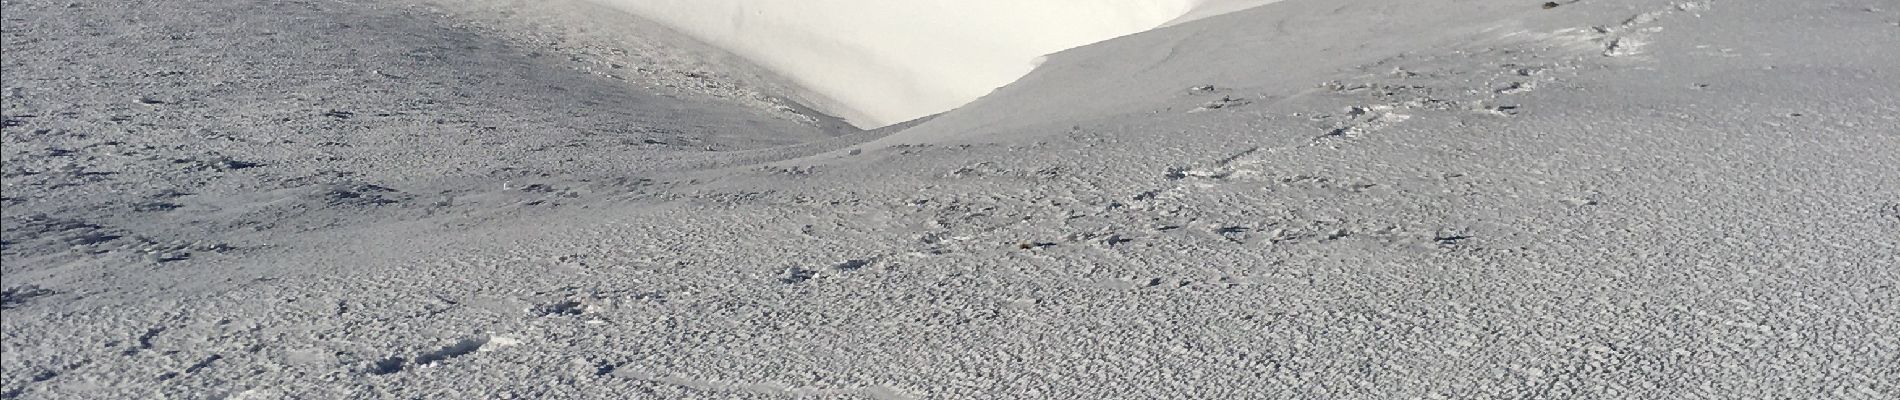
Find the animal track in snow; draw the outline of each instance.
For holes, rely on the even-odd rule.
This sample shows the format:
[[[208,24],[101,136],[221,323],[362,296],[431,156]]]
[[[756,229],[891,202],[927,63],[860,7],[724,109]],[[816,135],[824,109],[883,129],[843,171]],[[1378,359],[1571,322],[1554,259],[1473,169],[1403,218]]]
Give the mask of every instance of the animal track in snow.
[[[123,351],[122,354],[128,356],[134,355],[144,350],[148,350],[154,347],[153,340],[168,329],[162,326],[156,326],[148,329],[135,339],[136,344],[133,348]]]
[[[852,259],[837,264],[833,266],[836,269],[842,271],[855,271],[870,266],[876,259]]]
[[[434,351],[424,353],[416,357],[415,362],[419,365],[428,365],[473,353],[480,350],[490,342],[492,338],[485,336],[466,338]]]
[[[817,277],[817,271],[796,267],[789,267],[780,274],[779,282],[786,284],[796,284],[803,283]]]
[[[543,304],[535,307],[531,310],[533,314],[544,317],[553,316],[578,316],[586,313],[590,310],[585,304],[579,301],[569,300]]]
[[[1234,108],[1250,104],[1254,101],[1233,95],[1230,88],[1224,88],[1213,85],[1202,85],[1187,89],[1186,93],[1191,96],[1211,95],[1221,93],[1219,98],[1204,103],[1187,112],[1195,113]]]
[[[1316,94],[1324,100],[1342,100],[1343,111],[1293,114],[1313,121],[1319,130],[1308,144],[1266,148],[1254,147],[1197,165],[1171,167],[1163,173],[1166,180],[1179,182],[1179,186],[1145,191],[1133,199],[1139,201],[1168,200],[1162,197],[1180,198],[1180,189],[1213,184],[1246,182],[1265,183],[1277,188],[1333,189],[1360,193],[1377,185],[1367,182],[1334,182],[1322,177],[1276,174],[1259,166],[1284,157],[1283,151],[1298,151],[1313,146],[1337,146],[1405,123],[1419,113],[1468,113],[1490,117],[1513,117],[1527,110],[1508,99],[1552,86],[1567,71],[1577,70],[1572,53],[1551,51],[1536,40],[1519,40],[1503,44],[1492,44],[1441,56],[1399,55],[1360,66],[1361,76],[1321,83]],[[1473,65],[1467,60],[1475,57],[1501,60],[1495,64]],[[1189,94],[1213,93],[1213,89],[1206,86],[1190,89]],[[1635,27],[1653,16],[1631,23]]]
[[[1892,220],[1891,222],[1900,222],[1900,202],[1890,202],[1881,204],[1878,208],[1878,214]]]
[[[373,375],[386,375],[404,371],[412,366],[428,366],[437,364],[447,360],[464,356],[478,352],[488,351],[520,344],[518,339],[502,336],[480,335],[462,339],[441,348],[419,354],[413,359],[413,364],[409,363],[409,359],[397,356],[380,359],[375,362],[365,371]]]
[[[0,309],[10,309],[18,307],[31,301],[35,298],[56,294],[57,292],[31,284],[19,286],[5,289],[4,291],[0,291]]]
[[[1322,119],[1338,120],[1337,127],[1330,130],[1319,137],[1323,139],[1340,138],[1349,138],[1377,131],[1409,119],[1410,115],[1395,113],[1395,105],[1373,105],[1361,107],[1350,107],[1342,117],[1322,117]]]
[[[210,367],[217,361],[222,360],[224,357],[218,354],[213,354],[187,367],[182,372],[168,372],[159,376],[158,380],[168,380],[183,375],[193,374]]]
[[[1580,44],[1595,44],[1599,54],[1604,57],[1619,58],[1641,55],[1654,34],[1663,31],[1662,27],[1656,26],[1659,21],[1672,14],[1704,10],[1710,6],[1711,1],[1676,2],[1664,9],[1639,13],[1626,19],[1621,23],[1610,26],[1596,26],[1580,29],[1568,29],[1557,32],[1550,36]]]
[[[1247,99],[1230,96],[1222,96],[1221,98],[1206,103],[1195,109],[1190,111],[1190,113],[1203,112],[1223,109],[1227,109],[1247,105],[1253,102]]]

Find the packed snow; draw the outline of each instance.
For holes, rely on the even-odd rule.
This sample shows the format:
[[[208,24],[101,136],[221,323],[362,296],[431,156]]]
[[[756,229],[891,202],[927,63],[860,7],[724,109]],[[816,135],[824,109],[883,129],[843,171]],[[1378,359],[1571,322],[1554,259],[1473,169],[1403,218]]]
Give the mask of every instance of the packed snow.
[[[667,25],[742,56],[779,73],[811,91],[803,97],[818,108],[846,118],[862,128],[880,127],[946,111],[975,99],[1028,73],[1042,55],[1115,37],[1264,4],[1272,0],[797,0],[594,0]]]

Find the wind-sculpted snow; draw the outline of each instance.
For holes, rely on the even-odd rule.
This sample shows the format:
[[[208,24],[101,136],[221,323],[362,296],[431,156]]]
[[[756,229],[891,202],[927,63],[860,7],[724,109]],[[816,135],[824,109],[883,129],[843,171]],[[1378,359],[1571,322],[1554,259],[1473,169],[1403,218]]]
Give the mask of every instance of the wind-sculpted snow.
[[[1273,0],[927,0],[905,1],[871,0],[594,0],[654,20],[742,56],[788,77],[808,90],[804,100],[865,128],[883,126],[952,109],[979,97],[1028,73],[1042,55],[1193,18],[1241,9]]]

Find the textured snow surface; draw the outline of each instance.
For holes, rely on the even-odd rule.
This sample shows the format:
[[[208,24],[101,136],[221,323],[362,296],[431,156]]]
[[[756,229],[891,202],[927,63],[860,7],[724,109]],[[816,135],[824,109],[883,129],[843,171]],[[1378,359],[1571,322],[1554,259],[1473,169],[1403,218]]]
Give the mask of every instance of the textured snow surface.
[[[595,0],[665,24],[766,66],[811,90],[807,100],[869,129],[946,111],[977,98],[1027,73],[1041,55],[1153,28],[1170,22],[1203,17],[1271,2],[1267,0],[819,0]]]
[[[1151,399],[1900,399],[1900,91],[1900,9],[1889,0],[1734,1],[1534,0],[1287,0],[1062,51],[995,93],[934,117],[872,131],[849,130],[784,100],[801,90],[785,76],[621,11],[581,0],[240,0],[140,1],[4,0],[0,46],[0,399]]]

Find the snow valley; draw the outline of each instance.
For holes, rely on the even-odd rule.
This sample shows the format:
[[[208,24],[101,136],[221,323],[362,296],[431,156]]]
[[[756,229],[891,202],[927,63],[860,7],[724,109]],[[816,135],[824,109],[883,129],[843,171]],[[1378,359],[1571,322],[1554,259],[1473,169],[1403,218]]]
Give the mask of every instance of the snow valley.
[[[595,0],[665,24],[733,52],[780,73],[808,89],[805,100],[826,111],[845,117],[864,128],[875,128],[946,111],[977,98],[1026,74],[1043,55],[1188,19],[1205,17],[1267,3],[1272,0],[815,0],[793,1],[761,0]]]

